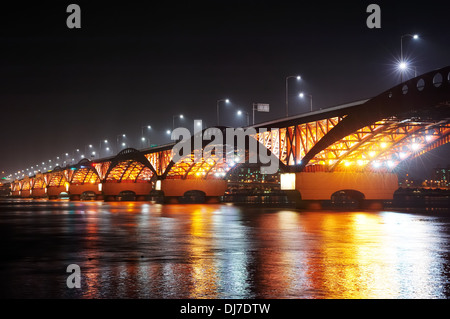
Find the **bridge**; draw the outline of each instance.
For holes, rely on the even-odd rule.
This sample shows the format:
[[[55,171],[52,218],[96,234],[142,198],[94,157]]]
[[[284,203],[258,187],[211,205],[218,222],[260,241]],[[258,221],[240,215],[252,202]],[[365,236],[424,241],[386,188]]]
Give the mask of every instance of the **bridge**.
[[[421,155],[449,142],[450,138],[450,65],[419,76],[397,85],[373,98],[250,126],[256,130],[267,128],[266,132],[260,132],[251,136],[272,155],[278,157],[282,188],[305,201],[312,203],[328,200],[338,192],[353,192],[366,201],[376,203],[391,199],[398,186],[397,176],[393,171],[401,162]],[[92,161],[84,159],[75,165],[57,168],[15,181],[11,185],[11,195],[19,197],[46,197],[53,200],[65,192],[73,200],[92,198],[108,200],[117,200],[131,193],[139,200],[145,200],[150,194],[159,194],[169,201],[175,201],[189,191],[202,192],[208,199],[215,200],[224,194],[227,188],[227,178],[240,164],[211,153],[197,161],[193,151],[174,161],[174,142],[163,146],[140,150],[126,149],[115,156]],[[205,142],[199,146],[206,152]],[[246,148],[246,160],[251,155]]]

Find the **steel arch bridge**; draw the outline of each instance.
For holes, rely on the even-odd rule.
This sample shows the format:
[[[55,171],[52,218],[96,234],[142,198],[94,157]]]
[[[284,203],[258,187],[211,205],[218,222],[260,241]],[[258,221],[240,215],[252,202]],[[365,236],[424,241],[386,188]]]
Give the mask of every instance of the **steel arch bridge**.
[[[284,172],[300,173],[317,172],[329,173],[372,174],[371,177],[392,172],[401,162],[421,155],[450,141],[450,67],[448,66],[422,75],[402,83],[371,99],[346,104],[309,113],[259,124],[248,128],[255,129],[257,133],[250,135],[279,160],[280,170]],[[57,192],[76,188],[85,189],[90,185],[90,190],[100,194],[105,192],[104,188],[114,184],[116,189],[128,190],[139,184],[138,190],[148,194],[160,181],[178,180],[177,188],[182,181],[207,181],[224,181],[228,173],[235,167],[235,163],[210,153],[196,162],[194,152],[185,154],[177,162],[173,161],[175,142],[162,146],[143,150],[127,149],[122,151],[114,157],[100,159],[94,162],[84,159],[77,164],[63,168],[57,167],[52,171],[39,173],[35,176],[12,182],[12,194],[18,196],[47,196],[53,188]],[[205,142],[200,147],[205,151]],[[245,157],[249,158],[248,148]],[[260,131],[264,127],[267,131]]]

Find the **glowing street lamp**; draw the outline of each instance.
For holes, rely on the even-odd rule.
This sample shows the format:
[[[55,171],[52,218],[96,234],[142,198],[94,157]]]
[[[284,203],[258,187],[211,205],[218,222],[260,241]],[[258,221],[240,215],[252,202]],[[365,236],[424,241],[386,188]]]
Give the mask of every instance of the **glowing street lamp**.
[[[109,143],[108,140],[104,139],[106,140],[101,140],[99,146],[99,156],[100,158],[102,147],[102,143],[107,144]]]
[[[148,145],[149,143],[148,147],[150,144],[150,137],[148,137],[148,139],[145,138],[144,129],[150,130],[151,128],[150,124],[145,126],[141,126],[141,140],[143,143],[143,147],[145,147],[145,143],[144,145],[145,140],[148,140]]]
[[[310,111],[312,112],[313,107],[312,96],[313,95],[307,94],[306,94],[302,92],[302,93],[299,94],[300,99],[301,98],[304,98],[305,96],[305,95],[309,97],[310,99]]]
[[[249,125],[249,113],[245,111],[238,110],[237,113],[238,116],[240,116],[244,113],[246,113],[247,125],[248,127]]]
[[[88,154],[89,152],[88,150],[87,152],[87,148],[88,146],[90,150],[91,149],[93,148],[93,145],[91,144],[87,145],[85,145],[85,153]]]
[[[295,76],[290,76],[286,77],[285,81],[285,85],[286,103],[286,117],[290,116],[289,115],[288,102],[288,80],[291,78],[296,78],[298,82],[300,79],[301,81],[301,76],[297,75]]]
[[[403,71],[405,71],[408,67],[407,63],[404,61],[403,52],[403,38],[407,37],[411,37],[412,39],[417,40],[419,39],[419,36],[416,34],[405,34],[401,36],[401,45],[400,60],[399,67],[401,75],[401,82],[403,82]]]
[[[125,138],[127,136],[124,134],[121,134],[117,135],[116,143],[117,149],[118,151],[119,149],[119,137]],[[122,144],[124,144],[123,142]]]
[[[221,99],[217,100],[217,125],[218,127],[220,123],[219,116],[219,110],[220,102],[224,102],[228,104],[230,102],[229,99]]]
[[[172,130],[176,129],[175,128],[175,118],[179,118],[182,119],[185,117],[181,114],[179,115],[177,115],[173,116],[173,126]]]

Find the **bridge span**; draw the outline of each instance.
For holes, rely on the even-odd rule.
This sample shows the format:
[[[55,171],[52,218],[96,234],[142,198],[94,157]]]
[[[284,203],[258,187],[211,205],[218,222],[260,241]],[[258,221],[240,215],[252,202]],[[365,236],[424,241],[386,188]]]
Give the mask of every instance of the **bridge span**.
[[[258,146],[266,148],[267,152],[278,159],[281,186],[293,199],[314,202],[328,200],[338,192],[359,194],[360,199],[377,202],[392,199],[394,192],[398,187],[398,181],[394,170],[402,162],[419,156],[449,142],[450,138],[450,67],[448,66],[419,76],[402,83],[372,98],[308,113],[258,124],[244,129],[254,129],[258,132],[250,137],[257,140]],[[203,142],[200,146],[203,156],[199,161],[195,154],[195,149],[174,161],[174,142],[163,146],[139,150],[125,149],[115,156],[91,161],[85,158],[75,165],[60,167],[15,181],[11,184],[11,195],[19,197],[39,197],[58,198],[62,192],[74,200],[91,198],[109,200],[126,199],[129,194],[134,194],[136,199],[144,200],[152,196],[160,196],[169,201],[176,200],[190,191],[197,191],[210,200],[216,200],[226,192],[228,178],[232,172],[243,164],[228,160],[216,154]],[[247,140],[244,152],[247,163],[250,156]],[[225,153],[230,150],[221,145]],[[235,146],[232,152],[238,152]]]

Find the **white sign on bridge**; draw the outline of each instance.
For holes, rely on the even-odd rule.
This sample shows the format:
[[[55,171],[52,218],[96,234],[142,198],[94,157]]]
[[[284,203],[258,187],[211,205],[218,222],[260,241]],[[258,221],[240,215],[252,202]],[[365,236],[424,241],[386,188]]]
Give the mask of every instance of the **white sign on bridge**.
[[[269,104],[267,104],[257,103],[257,111],[262,112],[269,112],[270,110]]]

